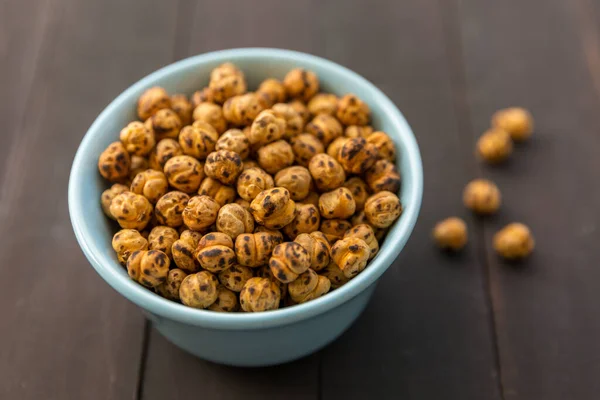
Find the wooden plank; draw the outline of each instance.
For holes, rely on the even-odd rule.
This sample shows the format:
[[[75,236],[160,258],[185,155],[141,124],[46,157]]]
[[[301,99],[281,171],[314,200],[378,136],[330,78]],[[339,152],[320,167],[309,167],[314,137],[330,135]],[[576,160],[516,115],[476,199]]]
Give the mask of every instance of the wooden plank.
[[[176,17],[175,13],[167,3],[158,1],[143,5],[117,1],[89,2],[62,0],[33,5],[29,2],[14,2],[9,5],[13,11],[6,19],[15,21],[0,27],[4,43],[9,43],[9,52],[18,42],[30,47],[17,54],[24,63],[15,78],[22,86],[19,101],[26,103],[22,119],[18,114],[6,113],[14,142],[5,168],[0,205],[3,211],[0,218],[0,279],[4,284],[0,296],[0,310],[3,320],[0,336],[4,350],[0,362],[0,399],[123,399],[136,397],[144,321],[140,313],[99,278],[82,255],[73,236],[67,210],[67,181],[73,155],[88,126],[107,103],[134,80],[170,61]],[[2,62],[2,74],[19,71],[18,61]],[[21,24],[24,28],[15,29],[13,24]]]
[[[600,127],[598,77],[598,14],[600,4],[585,0],[569,2],[551,0],[543,2],[523,1],[484,2],[468,0],[454,3],[460,19],[456,22],[464,52],[467,86],[466,99],[471,110],[470,120],[472,129],[462,133],[466,142],[488,127],[490,115],[499,108],[518,104],[531,109],[536,120],[536,135],[530,143],[517,147],[510,163],[500,168],[481,167],[483,174],[497,182],[503,192],[504,204],[500,214],[484,222],[489,277],[500,355],[503,390],[505,399],[593,399],[598,398],[600,366],[600,321],[596,317],[600,312],[600,294],[596,288],[600,277],[600,263],[598,219],[600,164],[597,154],[600,147],[598,132]],[[497,259],[491,247],[492,236],[501,226],[512,221],[521,221],[532,227],[538,247],[532,258],[520,266],[509,265]]]
[[[464,254],[452,258],[435,250],[429,232],[437,220],[453,215],[468,217],[461,204],[461,189],[472,173],[471,148],[465,148],[461,134],[460,108],[455,105],[453,77],[448,70],[449,55],[445,46],[446,27],[436,1],[389,2],[373,7],[370,1],[352,1],[322,12],[323,35],[328,44],[327,56],[361,73],[382,88],[405,114],[418,139],[424,163],[425,188],[422,212],[412,238],[397,260],[381,280],[372,302],[356,325],[323,353],[323,398],[433,398],[500,399],[487,298],[484,288],[483,266],[479,257],[480,242],[474,236]]]

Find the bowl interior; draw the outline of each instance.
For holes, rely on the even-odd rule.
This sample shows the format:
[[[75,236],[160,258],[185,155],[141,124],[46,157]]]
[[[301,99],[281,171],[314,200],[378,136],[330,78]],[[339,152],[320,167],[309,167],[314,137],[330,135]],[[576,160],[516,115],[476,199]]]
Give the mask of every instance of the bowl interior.
[[[374,282],[394,260],[410,235],[420,207],[422,191],[422,170],[419,152],[415,139],[406,121],[388,98],[368,81],[351,71],[327,60],[305,54],[276,49],[239,49],[210,53],[190,58],[168,66],[139,81],[120,95],[103,111],[90,128],[80,146],[73,164],[69,186],[69,205],[72,222],[78,241],[91,263],[105,280],[125,296],[150,312],[191,324],[225,328],[243,329],[283,323],[307,317],[331,308],[354,296]],[[144,90],[155,85],[162,86],[170,93],[184,93],[188,95],[208,85],[209,71],[227,60],[239,66],[246,76],[250,90],[254,90],[267,77],[283,78],[290,69],[301,66],[313,70],[319,77],[322,90],[339,95],[355,93],[369,105],[372,111],[372,124],[375,129],[387,132],[396,144],[398,152],[398,163],[403,179],[400,197],[404,207],[403,214],[390,230],[377,256],[364,271],[346,285],[319,299],[297,306],[265,313],[249,314],[224,314],[192,309],[161,298],[130,280],[125,269],[118,263],[110,242],[117,226],[103,214],[99,201],[101,193],[109,186],[97,172],[97,158],[109,143],[118,140],[120,129],[136,118],[136,100]]]

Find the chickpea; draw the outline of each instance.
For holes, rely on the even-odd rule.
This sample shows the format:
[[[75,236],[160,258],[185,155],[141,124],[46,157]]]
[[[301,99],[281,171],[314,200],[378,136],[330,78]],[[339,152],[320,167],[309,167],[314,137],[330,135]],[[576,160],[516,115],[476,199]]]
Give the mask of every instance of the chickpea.
[[[254,220],[250,212],[243,207],[237,204],[226,204],[219,210],[216,222],[216,227],[218,231],[226,234],[234,239],[239,235],[243,233],[252,233],[254,229]]]
[[[258,96],[254,93],[248,93],[236,96],[235,96],[228,99],[223,106],[223,114],[226,120],[231,123],[238,126],[251,124],[263,109]]]
[[[239,155],[234,152],[226,150],[221,150],[210,153],[208,156],[204,168],[204,170],[207,176],[218,180],[225,185],[231,185],[235,184],[237,179],[243,168],[242,161]]]
[[[344,183],[346,176],[342,166],[337,161],[327,154],[316,154],[311,160],[308,167],[312,177],[318,189],[322,191],[332,190],[338,188]]]
[[[366,141],[374,146],[377,150],[378,157],[389,161],[393,163],[396,158],[396,150],[395,145],[393,141],[386,133],[381,131],[377,131],[369,135],[366,139]]]
[[[379,244],[374,231],[370,225],[366,224],[360,224],[353,227],[347,231],[344,235],[344,239],[352,237],[361,239],[369,246],[370,250],[369,260],[375,257],[379,250]]]
[[[258,150],[258,164],[268,173],[273,174],[282,169],[291,166],[294,161],[294,154],[291,146],[285,140],[278,140],[278,141],[265,145]]]
[[[217,141],[215,149],[218,150],[227,150],[232,151],[236,153],[243,159],[248,158],[250,151],[250,141],[242,131],[238,129],[230,129],[220,136]]]
[[[220,206],[215,200],[207,196],[203,195],[201,196],[195,196],[189,199],[183,211],[182,215],[184,224],[193,230],[200,231],[204,230],[215,223]]]
[[[246,210],[250,211],[250,202],[247,201],[241,198],[236,198],[238,199],[235,199],[234,203],[239,205],[246,209]]]
[[[204,171],[202,163],[190,156],[184,155],[171,157],[164,165],[164,172],[170,185],[180,191],[187,193],[192,193],[198,190],[199,185],[204,178]]]
[[[240,293],[240,302],[242,310],[246,312],[258,312],[278,309],[281,297],[281,293],[278,286],[268,278],[262,278],[256,277],[248,280]]]
[[[313,120],[306,125],[306,131],[315,136],[327,147],[332,141],[341,136],[343,131],[342,126],[338,120],[335,117],[328,114],[320,114],[311,119]]]
[[[296,201],[300,201],[307,197],[312,186],[312,179],[309,171],[307,168],[299,166],[293,166],[280,170],[274,177],[275,186],[287,188],[290,193],[291,198]]]
[[[103,178],[113,182],[122,180],[129,176],[131,161],[129,154],[121,142],[113,142],[103,151],[99,158],[98,165],[99,171]]]
[[[332,260],[324,269],[320,271],[320,274],[330,280],[331,289],[337,289],[345,284],[350,280],[344,274],[344,273]]]
[[[249,134],[249,141],[254,146],[263,146],[267,144],[281,139],[285,133],[286,123],[284,119],[278,116],[271,110],[264,110],[255,119],[251,126]]]
[[[283,283],[276,279],[271,271],[268,264],[260,267],[255,270],[255,277],[267,278],[271,280],[272,282],[276,284],[279,289],[281,294],[281,298],[283,299],[287,296],[288,292],[288,284]]]
[[[290,97],[297,98],[306,102],[310,100],[319,90],[319,81],[317,76],[314,72],[301,68],[296,68],[288,72],[283,81],[286,90]]]
[[[110,206],[114,198],[118,195],[129,190],[127,186],[117,183],[112,185],[109,189],[107,189],[102,193],[101,198],[101,205],[104,212],[110,219],[116,220],[116,218],[111,214],[110,210]]]
[[[137,103],[137,113],[139,118],[143,121],[145,121],[161,109],[171,108],[171,100],[166,90],[160,87],[151,87],[142,93]]]
[[[531,254],[535,246],[535,241],[528,227],[521,223],[510,223],[494,235],[493,242],[494,248],[499,255],[509,260],[521,259],[526,257]]]
[[[160,285],[155,288],[157,293],[163,297],[170,300],[175,301],[180,301],[180,297],[179,292],[181,285],[183,281],[188,275],[181,269],[176,268],[170,270],[167,275],[166,281]]]
[[[372,225],[370,223],[363,209],[362,211],[356,213],[351,219],[352,228],[353,227],[363,224],[369,225],[372,229],[374,231],[375,237],[380,243],[383,239],[383,238],[387,232],[387,229],[382,229],[376,228]]]
[[[320,216],[317,207],[311,204],[306,204],[296,203],[296,211],[294,220],[283,228],[284,233],[291,239],[294,240],[300,233],[309,233],[319,229],[320,221]]]
[[[243,161],[243,170],[246,170],[252,168],[260,168],[257,162],[253,160],[247,160]]]
[[[177,191],[172,191],[167,193],[158,200],[155,207],[155,213],[157,221],[160,225],[164,225],[175,228],[180,227],[183,223],[183,218],[182,214],[189,201],[190,197],[185,193]]]
[[[339,219],[330,219],[328,220],[322,220],[320,230],[326,237],[330,244],[334,244],[340,239],[342,239],[346,231],[352,227],[351,223],[345,220]]]
[[[168,184],[167,179],[163,173],[163,172],[150,169],[139,173],[133,181],[130,188],[131,192],[142,195],[148,199],[154,205],[168,190]]]
[[[322,113],[331,115],[335,116],[337,109],[338,99],[337,95],[331,94],[321,93],[316,95],[309,101],[307,106],[309,111],[312,115],[317,115]]]
[[[115,217],[121,228],[143,230],[149,223],[153,213],[153,208],[151,203],[143,196],[127,191],[116,196],[112,201],[110,207],[110,213]]]
[[[221,284],[228,289],[234,292],[240,292],[247,281],[254,276],[253,272],[251,268],[239,265],[234,265],[222,271],[218,274],[218,278]]]
[[[367,243],[361,239],[354,237],[349,237],[337,241],[331,248],[331,258],[342,271],[346,277],[350,279],[354,277],[363,270],[366,266],[371,253],[371,249]]]
[[[179,144],[184,154],[188,155],[200,160],[205,160],[209,154],[215,150],[215,146],[219,136],[216,130],[212,126],[205,122],[197,121],[193,125],[184,127],[181,131],[179,137]]]
[[[130,123],[120,131],[120,139],[128,153],[140,156],[146,156],[151,151],[155,144],[155,139],[153,133],[144,126],[144,124],[138,121],[135,121]]]
[[[218,292],[217,287],[219,283],[216,277],[208,271],[202,271],[197,273],[191,274],[185,277],[180,286],[179,295],[183,304],[194,308],[205,309],[212,305],[218,297]]]
[[[173,139],[161,139],[152,151],[149,156],[149,167],[155,170],[164,171],[164,167],[167,161],[174,156],[183,155],[181,147],[177,141]]]
[[[269,266],[275,278],[283,283],[288,283],[293,281],[298,278],[299,275],[306,271],[310,265],[310,258],[308,252],[299,244],[295,242],[285,242],[276,246],[269,261]]]
[[[286,100],[287,94],[284,85],[276,79],[270,78],[263,81],[256,92],[260,100],[263,107],[268,108],[272,106],[277,103],[281,103]]]
[[[510,135],[506,131],[496,128],[492,128],[484,133],[477,142],[477,151],[480,157],[487,162],[493,164],[497,164],[506,160],[511,154],[513,150],[513,146]]]
[[[298,99],[296,99],[286,103],[289,105],[301,116],[304,124],[306,124],[309,120],[311,116],[306,104],[302,101]]]
[[[434,227],[432,235],[437,245],[442,249],[456,251],[461,250],[466,244],[468,240],[467,226],[462,219],[455,217],[451,217],[438,222]]]
[[[175,111],[168,109],[161,109],[154,115],[146,120],[144,124],[145,128],[154,136],[157,141],[167,138],[177,139],[182,126],[181,120]]]
[[[242,234],[237,236],[235,243],[235,250],[238,264],[249,267],[254,268],[267,264],[274,248],[279,244],[283,242],[283,238],[281,234],[274,234],[270,232],[256,232],[252,234]]]
[[[161,251],[157,250],[137,250],[131,254],[127,261],[127,267],[128,275],[135,281],[149,288],[157,287],[166,281],[169,269],[169,259],[167,255]]]
[[[527,140],[532,135],[534,123],[532,115],[528,110],[518,107],[512,107],[497,111],[492,118],[492,126],[499,128],[507,132],[514,141],[519,142]]]
[[[149,164],[148,159],[140,156],[132,155],[131,160],[129,178],[132,182],[139,173],[149,169]]]
[[[388,228],[401,214],[403,209],[400,200],[394,193],[387,191],[381,191],[369,197],[366,202],[364,210],[369,223],[376,228]]]
[[[345,186],[332,191],[324,193],[319,197],[319,211],[324,218],[331,219],[344,219],[348,218],[354,214],[356,207],[356,203],[350,191]]]
[[[399,193],[401,182],[401,177],[394,164],[387,160],[381,159],[376,162],[365,174],[365,180],[373,192],[388,191],[394,193]]]
[[[373,135],[373,127],[369,126],[349,125],[351,126],[347,126],[344,132],[344,135],[349,138],[354,138],[359,137],[368,138],[372,133]]]
[[[235,312],[239,310],[239,305],[237,297],[235,293],[221,285],[218,285],[217,290],[217,298],[214,303],[210,305],[207,309],[211,311],[220,312]]]
[[[193,109],[197,107],[200,103],[206,102],[210,103],[214,103],[214,91],[208,87],[206,87],[201,90],[199,90],[193,93],[191,100]]]
[[[346,137],[342,136],[333,140],[327,147],[327,154],[331,156],[333,158],[337,160],[343,147],[343,146],[351,139]]]
[[[338,103],[338,107],[336,115],[340,122],[341,122],[345,125],[354,125],[363,126],[368,124],[370,119],[370,110],[367,104],[362,101],[354,94],[347,94],[340,99]]]
[[[302,132],[304,128],[304,121],[302,117],[293,107],[288,104],[284,103],[279,103],[272,106],[272,110],[276,116],[285,120],[286,124],[284,135],[284,139],[288,140]]]
[[[171,257],[172,253],[172,246],[179,238],[178,232],[174,228],[166,226],[155,226],[150,232],[148,237],[149,249],[152,250],[159,250]]]
[[[202,235],[198,232],[188,230],[184,230],[181,234],[178,240],[173,243],[171,250],[172,257],[177,267],[186,272],[187,273],[194,273],[199,271],[200,267],[199,263],[196,260],[194,254]]]
[[[343,144],[339,151],[337,159],[340,163],[346,172],[356,174],[361,174],[367,171],[375,162],[378,155],[376,147],[364,139],[359,137],[350,139]]]
[[[245,93],[247,89],[246,81],[243,73],[234,65],[230,63],[224,63],[216,68],[211,72],[209,86],[212,91],[213,99],[216,103],[222,104],[231,97]]]
[[[192,103],[188,99],[186,95],[182,94],[175,94],[171,96],[171,109],[176,113],[180,120],[181,126],[186,126],[191,124],[193,120],[192,118],[193,108]]]
[[[203,102],[194,108],[193,115],[194,123],[198,122],[198,121],[206,123],[210,125],[220,134],[224,132],[227,128],[227,121],[224,116],[222,108],[216,104],[207,102]]]
[[[494,214],[499,208],[502,202],[500,190],[493,182],[485,179],[475,179],[466,186],[463,192],[463,204],[477,214]]]
[[[307,133],[302,133],[290,139],[290,143],[294,154],[295,161],[302,166],[307,167],[312,157],[317,154],[324,152],[324,145],[314,136]]]
[[[113,236],[112,242],[112,246],[117,255],[118,260],[122,265],[126,265],[128,259],[134,251],[143,250],[148,250],[148,242],[136,229],[122,229]]]
[[[307,204],[311,204],[318,208],[319,194],[315,192],[309,192],[308,196],[302,200],[302,203]]]
[[[322,232],[316,231],[309,233],[300,233],[294,240],[295,242],[300,244],[308,253],[310,258],[310,268],[316,271],[320,271],[328,265],[330,260],[330,246],[327,237]]]
[[[291,200],[289,191],[285,188],[275,187],[275,188],[261,191],[251,203],[250,209],[255,221],[259,224],[272,229],[279,229],[292,222],[295,216],[295,202]]]
[[[257,167],[244,170],[239,176],[237,183],[237,191],[240,197],[248,201],[252,201],[258,194],[264,190],[270,189],[274,187],[274,183],[273,178],[262,169]]]
[[[233,242],[229,235],[219,232],[213,232],[203,236],[199,242],[196,251],[196,259],[203,268],[213,273],[218,273],[234,265],[235,264],[236,256],[233,247]]]
[[[364,209],[364,205],[369,195],[369,190],[367,185],[361,178],[357,177],[353,177],[344,182],[343,186],[347,188],[350,192],[355,201],[356,207],[356,211],[360,211]]]
[[[294,281],[288,285],[288,290],[292,300],[297,303],[303,303],[319,297],[325,294],[330,290],[331,284],[327,277],[316,275],[318,274],[311,269],[309,269],[302,274]]]

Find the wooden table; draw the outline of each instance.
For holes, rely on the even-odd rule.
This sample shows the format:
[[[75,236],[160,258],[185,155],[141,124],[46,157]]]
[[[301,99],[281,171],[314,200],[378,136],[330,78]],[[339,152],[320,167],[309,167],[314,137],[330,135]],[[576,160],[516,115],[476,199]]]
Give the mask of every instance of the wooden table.
[[[600,388],[600,255],[599,246],[600,158],[600,0],[410,0],[321,2],[317,1],[164,1],[2,0],[0,7],[1,144],[0,149],[0,327],[0,399],[367,399],[598,399]],[[405,250],[383,278],[370,305],[355,325],[334,344],[303,360],[275,368],[239,369],[219,366],[193,358],[168,343],[150,327],[136,308],[110,288],[88,265],[73,236],[67,210],[67,181],[72,158],[82,136],[102,108],[126,87],[147,73],[181,58],[211,50],[246,46],[264,46],[294,49],[320,55],[347,66],[371,80],[392,98],[410,122],[421,146],[425,171],[424,203],[417,227]],[[509,164],[495,169],[484,166],[473,155],[474,141],[488,126],[491,114],[498,108],[517,104],[531,109],[536,120],[536,135],[529,144],[518,146]],[[490,249],[491,236],[504,223],[517,220],[530,224],[537,240],[537,252],[522,268],[500,262]],[[483,220],[472,217],[461,205],[461,189],[471,178],[489,176],[501,187],[505,201],[500,215]],[[467,219],[472,239],[461,256],[448,257],[433,249],[429,232],[436,221],[453,214]]]

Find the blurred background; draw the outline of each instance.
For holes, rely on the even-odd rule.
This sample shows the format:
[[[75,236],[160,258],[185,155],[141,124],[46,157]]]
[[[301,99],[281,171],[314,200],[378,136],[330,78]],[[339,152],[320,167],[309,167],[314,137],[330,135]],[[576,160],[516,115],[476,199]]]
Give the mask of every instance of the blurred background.
[[[599,213],[600,181],[600,0],[407,0],[285,1],[267,0],[163,1],[1,0],[0,5],[0,127],[0,283],[0,399],[163,399],[167,398],[244,399],[424,398],[467,399],[597,399],[600,388],[600,289]],[[139,311],[105,284],[88,265],[72,234],[67,208],[67,183],[70,166],[79,142],[99,112],[125,88],[152,71],[180,59],[213,50],[248,46],[288,48],[321,56],[351,68],[377,85],[397,104],[413,128],[421,148],[425,171],[424,205],[415,232],[393,267],[384,276],[369,307],[356,324],[333,345],[306,359],[277,368],[246,370],[223,367],[197,360],[169,344],[149,326]],[[474,144],[496,109],[515,105],[530,109],[537,127],[531,142],[518,147],[507,165],[490,169],[474,157]],[[502,263],[491,250],[491,235],[512,220],[528,223],[537,239],[536,252],[526,264],[516,267]],[[498,184],[505,200],[501,213],[486,221],[472,217],[461,205],[461,190],[474,177],[488,177]],[[429,233],[435,222],[453,214],[467,219],[471,242],[462,254],[450,258],[434,249]]]

